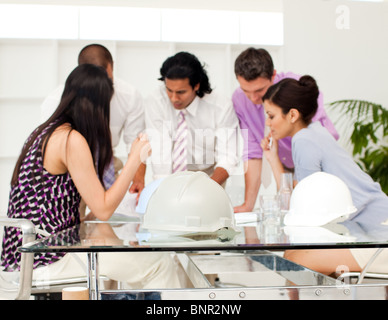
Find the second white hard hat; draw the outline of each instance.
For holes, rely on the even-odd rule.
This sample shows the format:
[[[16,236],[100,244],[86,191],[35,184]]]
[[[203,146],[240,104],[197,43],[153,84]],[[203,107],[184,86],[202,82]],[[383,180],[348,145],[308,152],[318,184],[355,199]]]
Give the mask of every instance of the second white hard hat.
[[[353,204],[351,194],[346,184],[339,177],[323,172],[317,172],[301,180],[296,186],[292,194],[290,202],[290,209],[284,218],[284,224],[290,226],[321,226],[339,219],[345,220],[353,213],[357,211],[356,207]]]

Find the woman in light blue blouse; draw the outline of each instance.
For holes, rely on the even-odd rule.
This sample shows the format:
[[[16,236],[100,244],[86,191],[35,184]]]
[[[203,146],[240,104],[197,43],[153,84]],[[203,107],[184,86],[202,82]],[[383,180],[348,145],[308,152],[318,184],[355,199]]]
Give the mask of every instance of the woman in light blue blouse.
[[[270,127],[270,134],[262,140],[262,146],[264,153],[272,168],[276,180],[279,184],[281,174],[283,170],[277,151],[277,141],[288,136],[292,136],[292,154],[295,167],[295,183],[315,172],[325,172],[336,176],[343,180],[350,190],[354,204],[358,211],[350,217],[351,222],[361,225],[379,225],[388,219],[388,197],[383,193],[379,184],[373,181],[371,177],[363,171],[320,123],[311,121],[318,107],[317,100],[319,90],[315,80],[310,76],[302,76],[299,81],[292,79],[285,79],[270,87],[263,99],[267,116],[266,125]],[[328,274],[334,273],[338,265],[347,265],[350,271],[360,271],[376,249],[366,250],[347,250],[343,249],[335,250],[309,250],[286,251],[286,258],[293,260],[310,268]],[[385,259],[388,263],[388,252]],[[383,259],[384,252],[379,259]],[[384,271],[388,272],[388,265]]]

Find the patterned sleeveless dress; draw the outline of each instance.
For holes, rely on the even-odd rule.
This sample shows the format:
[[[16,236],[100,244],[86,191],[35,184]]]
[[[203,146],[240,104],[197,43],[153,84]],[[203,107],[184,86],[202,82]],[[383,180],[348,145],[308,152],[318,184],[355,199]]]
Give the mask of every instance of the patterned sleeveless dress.
[[[11,187],[8,209],[8,217],[13,218],[25,218],[30,220],[38,228],[52,234],[73,226],[80,222],[79,211],[80,196],[71,178],[69,173],[58,175],[53,175],[47,172],[43,166],[42,151],[42,138],[43,132],[35,141],[30,148],[25,158],[22,163],[17,184]],[[22,243],[22,237],[20,229],[7,226],[4,230],[1,258],[1,264],[4,268],[4,271],[15,271],[19,270],[20,254],[17,249]],[[64,256],[64,253],[43,253],[34,255],[34,268],[40,266],[44,266],[57,261]],[[36,237],[41,238],[40,234]]]

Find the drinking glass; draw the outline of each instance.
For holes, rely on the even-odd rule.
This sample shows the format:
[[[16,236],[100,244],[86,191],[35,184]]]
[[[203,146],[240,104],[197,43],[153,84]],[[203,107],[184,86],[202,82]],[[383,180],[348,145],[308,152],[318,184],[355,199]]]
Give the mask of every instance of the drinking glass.
[[[265,223],[280,223],[281,214],[280,210],[279,201],[279,196],[277,195],[260,195],[259,197],[260,205],[260,209]]]

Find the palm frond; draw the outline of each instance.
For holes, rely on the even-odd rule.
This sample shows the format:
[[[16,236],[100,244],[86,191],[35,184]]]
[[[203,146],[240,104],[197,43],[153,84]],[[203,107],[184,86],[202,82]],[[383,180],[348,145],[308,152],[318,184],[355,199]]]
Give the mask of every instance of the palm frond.
[[[349,100],[340,100],[329,103],[328,107],[341,113],[341,114],[350,116],[350,119],[353,119],[355,121],[370,121],[372,120],[376,122],[381,117],[385,120],[388,115],[388,111],[384,109],[381,105],[372,102],[361,100],[347,99]]]
[[[353,148],[353,155],[358,155],[358,163],[375,181],[379,182],[384,192],[388,194],[388,149],[387,145],[388,127],[388,110],[384,109],[381,105],[372,102],[361,100],[350,100],[344,100],[334,101],[328,105],[328,110],[336,112],[339,116],[338,118],[341,122],[346,124],[346,128],[351,132],[350,138]]]
[[[384,109],[381,105],[372,102],[361,100],[338,100],[340,101],[335,101],[329,104],[329,110],[334,110],[340,114],[340,118],[343,122],[343,117],[347,117],[346,122],[349,130],[353,129],[351,133],[351,140],[354,147],[353,154],[362,154],[363,149],[367,147],[370,141],[377,143],[379,139],[388,135],[388,110]]]

